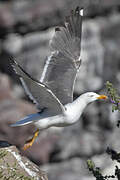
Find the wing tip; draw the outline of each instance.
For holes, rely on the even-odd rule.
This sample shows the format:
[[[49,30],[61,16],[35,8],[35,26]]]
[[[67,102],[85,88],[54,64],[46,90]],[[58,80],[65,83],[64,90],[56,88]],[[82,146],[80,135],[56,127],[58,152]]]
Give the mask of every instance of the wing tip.
[[[17,62],[18,61],[16,61],[13,59],[9,59],[10,64],[14,72],[18,77],[19,75],[17,71],[16,68],[17,67],[19,66]]]
[[[18,127],[28,124],[28,122],[24,121],[27,119],[23,119],[21,120],[20,120],[10,125],[10,127]]]
[[[16,123],[12,124],[11,123],[10,127],[15,127],[22,126]]]
[[[10,64],[12,67],[15,73],[18,75],[17,70],[16,72],[16,67],[19,67],[19,65],[16,60],[12,59],[9,59]]]
[[[17,122],[10,125],[10,127],[17,127],[24,126],[25,125],[30,124],[34,121],[30,120],[26,121],[28,119],[22,119],[24,120],[17,121]]]
[[[83,12],[84,8],[82,7],[77,6],[75,10],[75,14],[80,14],[78,15],[83,16]]]
[[[9,61],[11,65],[18,65],[17,61],[14,59],[10,58]]]
[[[66,22],[64,23],[69,23],[70,21],[71,16],[74,17],[74,16],[77,17],[83,17],[84,12],[83,14],[84,10],[84,8],[79,6],[77,6],[74,11],[73,8],[70,13],[70,15],[66,16],[65,20],[66,18]]]

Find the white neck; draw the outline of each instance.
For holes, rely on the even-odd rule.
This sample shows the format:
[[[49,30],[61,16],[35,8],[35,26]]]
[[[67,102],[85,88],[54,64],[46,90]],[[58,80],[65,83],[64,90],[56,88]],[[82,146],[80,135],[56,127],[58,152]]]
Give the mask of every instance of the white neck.
[[[73,107],[74,105],[76,109],[81,116],[80,111],[81,113],[85,110],[84,109],[88,104],[88,102],[82,97],[84,96],[79,96],[73,103]]]
[[[73,124],[74,123],[79,120],[82,113],[83,113],[84,109],[87,105],[89,103],[82,97],[84,96],[79,96],[81,97],[78,97],[75,101],[71,103],[66,105],[67,111],[67,115],[69,116],[69,120],[70,122],[70,118],[72,122],[73,120]],[[71,118],[72,117],[72,119]]]

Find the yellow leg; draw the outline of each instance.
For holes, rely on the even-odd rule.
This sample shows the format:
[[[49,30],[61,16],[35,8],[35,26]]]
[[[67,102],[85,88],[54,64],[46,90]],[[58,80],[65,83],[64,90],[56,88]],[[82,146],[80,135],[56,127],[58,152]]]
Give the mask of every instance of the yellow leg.
[[[37,130],[34,134],[33,138],[29,140],[25,145],[24,143],[23,149],[24,151],[33,145],[33,144],[39,133],[39,129],[37,129]]]

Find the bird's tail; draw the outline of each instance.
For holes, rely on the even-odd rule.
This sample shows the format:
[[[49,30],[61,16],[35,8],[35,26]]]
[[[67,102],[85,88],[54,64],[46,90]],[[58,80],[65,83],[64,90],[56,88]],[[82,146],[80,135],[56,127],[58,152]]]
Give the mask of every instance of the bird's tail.
[[[9,125],[12,127],[22,126],[25,125],[33,123],[38,120],[40,119],[40,113],[34,113],[36,114],[31,114],[27,116],[13,124]]]

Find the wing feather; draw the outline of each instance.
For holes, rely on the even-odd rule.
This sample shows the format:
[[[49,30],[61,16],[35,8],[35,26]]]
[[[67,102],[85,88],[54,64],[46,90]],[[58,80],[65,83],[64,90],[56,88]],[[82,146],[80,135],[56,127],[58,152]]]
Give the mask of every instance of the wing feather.
[[[71,15],[66,18],[66,21],[63,27],[58,27],[55,29],[55,33],[50,43],[51,54],[47,59],[40,81],[48,86],[61,102],[62,104],[66,104],[72,102],[73,100],[73,94],[74,84],[76,77],[76,75],[81,63],[80,57],[81,45],[81,41],[82,21],[82,17],[80,14],[81,9],[78,6],[75,11],[71,11]]]
[[[12,65],[15,71],[20,77],[20,79],[24,88],[26,92],[29,96],[37,105],[37,106],[40,110],[45,109],[46,109],[46,115],[55,115],[60,114],[64,112],[64,107],[56,96],[52,92],[47,86],[40,82],[34,79],[26,72],[23,69],[16,61],[11,60]]]

